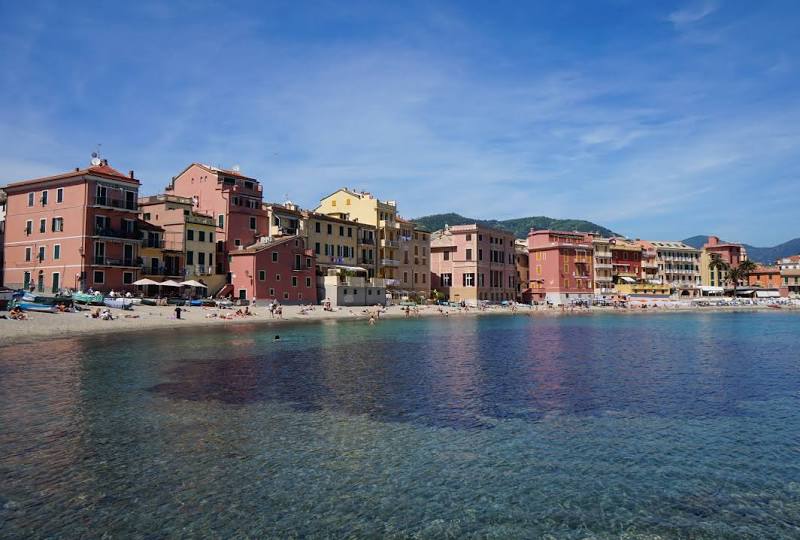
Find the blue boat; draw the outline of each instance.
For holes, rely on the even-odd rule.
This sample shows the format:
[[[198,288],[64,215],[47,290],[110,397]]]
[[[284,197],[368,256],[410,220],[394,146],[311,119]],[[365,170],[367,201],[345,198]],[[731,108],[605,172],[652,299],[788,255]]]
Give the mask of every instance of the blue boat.
[[[133,303],[132,299],[124,298],[106,298],[103,300],[103,304],[108,307],[118,309],[128,310],[132,309]]]
[[[24,311],[37,312],[42,312],[55,313],[57,310],[54,305],[21,301],[23,302],[17,302],[15,305]]]

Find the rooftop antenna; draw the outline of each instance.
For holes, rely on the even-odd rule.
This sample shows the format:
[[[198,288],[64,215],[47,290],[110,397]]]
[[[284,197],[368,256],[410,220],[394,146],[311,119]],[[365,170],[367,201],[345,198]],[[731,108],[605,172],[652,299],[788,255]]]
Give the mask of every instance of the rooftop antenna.
[[[99,143],[97,145],[97,150],[91,154],[92,159],[91,160],[91,164],[94,166],[98,166],[101,164],[100,153],[100,148],[103,144]]]

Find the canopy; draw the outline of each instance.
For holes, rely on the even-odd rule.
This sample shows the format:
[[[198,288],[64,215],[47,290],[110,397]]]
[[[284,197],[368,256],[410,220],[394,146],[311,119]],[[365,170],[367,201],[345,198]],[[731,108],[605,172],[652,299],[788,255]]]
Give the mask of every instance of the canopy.
[[[620,279],[627,283],[635,283],[635,279],[625,276],[620,276]]]
[[[359,272],[367,272],[367,269],[360,267],[336,264],[331,264],[325,265],[323,262],[322,266],[328,266],[326,267],[336,268],[348,271]]]
[[[194,280],[187,280],[189,281],[184,281],[180,283],[180,285],[185,286],[200,288],[206,288],[208,287],[204,284]]]
[[[159,283],[158,284],[158,285],[168,287],[178,287],[178,288],[182,286],[181,284],[172,280],[166,280],[166,281]]]
[[[701,286],[700,288],[702,292],[713,293],[722,293],[724,289],[722,287],[710,286]]]
[[[154,285],[159,285],[159,283],[153,280],[146,278],[133,282],[133,285],[137,286]]]
[[[780,293],[777,291],[756,291],[756,297],[763,298],[771,298],[780,297]]]

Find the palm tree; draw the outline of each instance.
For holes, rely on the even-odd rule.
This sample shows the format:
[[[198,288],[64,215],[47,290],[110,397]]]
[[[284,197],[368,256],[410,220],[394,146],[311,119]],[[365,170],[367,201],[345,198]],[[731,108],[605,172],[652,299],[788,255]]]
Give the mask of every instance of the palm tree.
[[[710,260],[708,264],[708,268],[713,272],[715,270],[717,271],[717,275],[721,277],[723,272],[726,272],[730,270],[730,265],[722,259],[720,255],[716,253],[712,253],[710,256]],[[721,285],[721,279],[720,282]]]
[[[727,275],[727,281],[731,283],[733,288],[733,297],[736,298],[737,294],[738,286],[739,282],[746,278],[746,274],[742,270],[741,266],[736,266],[738,267],[729,268]]]

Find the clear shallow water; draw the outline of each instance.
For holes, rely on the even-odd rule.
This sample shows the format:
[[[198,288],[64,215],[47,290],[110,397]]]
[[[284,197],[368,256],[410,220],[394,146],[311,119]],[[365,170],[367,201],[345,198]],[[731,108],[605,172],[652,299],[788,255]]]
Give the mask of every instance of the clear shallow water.
[[[131,335],[71,339],[0,349],[0,537],[154,536],[219,537],[448,537],[798,538],[800,528],[800,315],[781,313],[728,313],[724,314],[600,315],[547,318],[507,317],[387,321],[375,327],[354,323],[157,332],[131,341]]]

